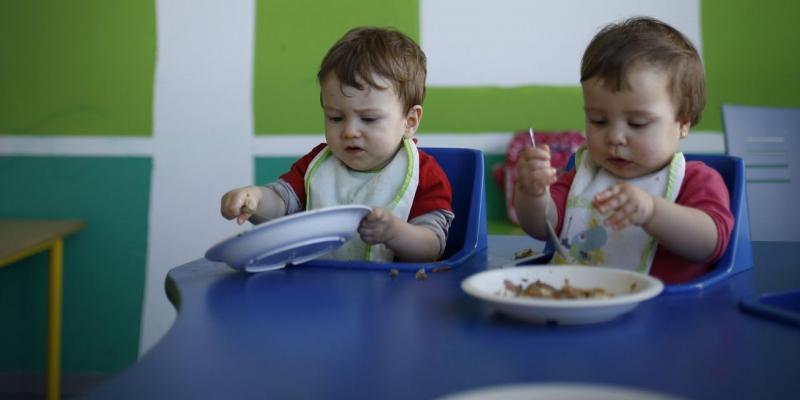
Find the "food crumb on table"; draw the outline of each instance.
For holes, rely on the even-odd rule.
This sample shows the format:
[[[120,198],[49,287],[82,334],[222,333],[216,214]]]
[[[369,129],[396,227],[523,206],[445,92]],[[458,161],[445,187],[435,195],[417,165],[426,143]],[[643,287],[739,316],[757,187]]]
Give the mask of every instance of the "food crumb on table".
[[[424,280],[428,278],[427,274],[424,268],[420,268],[415,274],[415,278],[418,280]]]
[[[389,273],[392,278],[399,276],[399,270],[393,268],[389,270]]]

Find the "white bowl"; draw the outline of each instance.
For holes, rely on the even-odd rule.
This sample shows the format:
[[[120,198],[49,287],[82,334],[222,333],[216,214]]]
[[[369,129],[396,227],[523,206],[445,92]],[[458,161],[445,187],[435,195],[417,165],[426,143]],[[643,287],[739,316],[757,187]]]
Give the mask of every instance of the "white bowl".
[[[211,261],[221,261],[236,269],[242,269],[248,272],[258,272],[279,269],[290,263],[295,265],[316,258],[341,246],[356,233],[361,220],[371,211],[371,207],[360,205],[346,205],[317,209],[293,214],[269,221],[212,246],[204,256]]]
[[[467,293],[490,304],[495,309],[517,319],[541,324],[552,323],[565,325],[597,323],[610,320],[630,311],[643,301],[656,296],[663,290],[663,282],[650,276],[626,270],[603,267],[581,266],[531,266],[489,270],[472,275],[462,282],[462,289]],[[553,299],[515,296],[506,290],[504,283],[507,280],[515,284],[529,284],[539,280],[557,288],[563,287],[566,278],[571,286],[583,289],[601,288],[614,296],[609,298],[567,299]]]

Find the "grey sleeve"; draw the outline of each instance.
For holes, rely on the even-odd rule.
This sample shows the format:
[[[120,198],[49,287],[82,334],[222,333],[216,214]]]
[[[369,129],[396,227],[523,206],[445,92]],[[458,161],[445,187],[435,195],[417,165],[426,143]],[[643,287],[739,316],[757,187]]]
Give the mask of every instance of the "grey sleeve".
[[[447,239],[449,229],[454,218],[454,214],[451,212],[443,209],[439,209],[421,215],[409,220],[409,223],[416,226],[423,226],[431,230],[436,235],[440,245],[440,249],[439,256],[441,257],[445,250]]]
[[[286,215],[292,214],[303,210],[304,208],[300,203],[298,196],[287,182],[280,179],[264,186],[274,191],[284,202],[286,209]]]
[[[302,211],[302,207],[296,194],[289,184],[281,180],[280,180],[261,186],[262,190],[272,190],[284,203],[287,215]],[[250,222],[257,225],[268,221],[269,219],[253,214],[249,219]]]

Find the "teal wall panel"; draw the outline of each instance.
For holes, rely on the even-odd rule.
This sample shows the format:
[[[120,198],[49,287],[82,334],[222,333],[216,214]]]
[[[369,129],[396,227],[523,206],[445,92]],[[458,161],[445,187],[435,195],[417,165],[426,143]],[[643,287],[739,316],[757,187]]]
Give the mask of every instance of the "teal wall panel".
[[[150,182],[152,163],[150,158],[58,157],[0,157],[0,218],[35,219],[39,218],[82,219],[88,224],[84,230],[66,239],[64,247],[62,366],[65,372],[76,371],[117,372],[137,358],[147,246],[147,228]],[[47,255],[38,255],[0,269],[0,349],[0,371],[43,371],[45,362],[45,349],[47,282]]]

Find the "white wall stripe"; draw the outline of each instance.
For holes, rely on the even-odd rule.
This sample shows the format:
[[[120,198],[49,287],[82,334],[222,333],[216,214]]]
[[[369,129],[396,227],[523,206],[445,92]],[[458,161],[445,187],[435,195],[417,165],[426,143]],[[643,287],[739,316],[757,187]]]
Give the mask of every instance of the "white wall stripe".
[[[46,155],[95,156],[152,156],[153,139],[104,138],[85,138],[65,137],[44,139],[37,137],[0,137],[0,154],[9,155]],[[265,157],[294,157],[303,155],[311,148],[324,140],[323,135],[294,135],[290,134],[241,138],[238,143],[251,151],[246,156]],[[478,149],[488,154],[503,154],[513,134],[496,132],[469,132],[465,133],[421,133],[418,137],[420,147],[460,147]],[[680,150],[689,153],[724,153],[724,138],[722,132],[712,131],[693,131],[688,137],[680,142]],[[57,141],[56,145],[50,144],[51,139]]]
[[[236,225],[221,218],[218,212],[220,195],[233,187],[250,184],[253,179],[252,151],[249,147],[252,139],[252,76],[255,5],[253,0],[158,0],[156,4],[157,26],[157,60],[154,97],[153,168],[150,202],[147,267],[140,339],[140,355],[150,349],[168,330],[176,316],[163,291],[166,273],[172,268],[202,256],[211,245],[236,231]]]
[[[558,85],[577,86],[579,81],[579,65],[583,51],[597,31],[607,24],[630,16],[646,15],[658,18],[680,29],[702,52],[699,0],[560,0],[556,1],[506,0],[420,0],[420,30],[421,44],[428,57],[428,85],[433,86],[493,86]]]
[[[7,155],[74,156],[149,156],[153,155],[153,142],[151,138],[110,138],[106,136],[100,137],[52,136],[0,136],[0,154]]]

